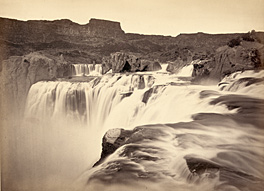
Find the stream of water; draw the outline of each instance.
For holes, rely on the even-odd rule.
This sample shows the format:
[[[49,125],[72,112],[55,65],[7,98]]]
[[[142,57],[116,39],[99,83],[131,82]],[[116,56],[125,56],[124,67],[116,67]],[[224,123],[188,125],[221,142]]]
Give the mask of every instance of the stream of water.
[[[262,190],[264,177],[264,148],[264,131],[261,125],[263,114],[263,99],[264,91],[263,82],[264,72],[245,71],[236,73],[224,79],[217,85],[194,85],[188,80],[192,73],[191,66],[186,66],[177,75],[164,72],[143,72],[127,74],[108,74],[95,78],[91,82],[45,81],[36,83],[31,87],[27,99],[24,121],[19,127],[14,127],[10,132],[8,161],[11,170],[7,174],[4,184],[9,190],[22,191],[34,190],[38,191],[83,190],[208,190]],[[100,159],[102,138],[109,129],[120,128],[133,131],[135,127],[140,128],[139,132],[143,132],[142,136],[119,148],[101,164],[93,168],[93,164]],[[100,68],[88,66],[74,66],[76,75],[89,75],[92,71],[100,74]],[[207,164],[206,168],[200,168],[200,164]],[[196,167],[192,168],[193,163]]]

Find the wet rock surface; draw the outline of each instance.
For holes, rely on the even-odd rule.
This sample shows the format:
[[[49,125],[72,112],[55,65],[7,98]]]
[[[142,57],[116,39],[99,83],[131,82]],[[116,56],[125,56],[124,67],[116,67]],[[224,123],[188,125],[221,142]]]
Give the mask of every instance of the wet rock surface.
[[[162,182],[165,177],[172,179],[180,175],[172,174],[171,168],[180,165],[184,172],[181,176],[185,176],[188,182],[199,185],[205,180],[212,183],[216,180],[220,180],[224,184],[220,184],[213,189],[220,190],[229,190],[227,189],[241,190],[248,189],[261,190],[264,181],[261,177],[254,173],[252,169],[247,167],[247,162],[253,160],[259,151],[255,149],[251,150],[249,145],[249,147],[232,143],[225,144],[221,137],[212,134],[194,133],[201,130],[207,132],[216,128],[223,128],[224,131],[233,130],[238,127],[242,130],[246,128],[252,128],[251,131],[257,131],[253,127],[261,128],[263,112],[263,100],[239,95],[226,95],[222,96],[219,92],[213,91],[201,91],[201,99],[205,99],[209,96],[217,97],[211,101],[211,105],[220,104],[224,104],[230,109],[238,109],[238,111],[232,114],[204,113],[199,113],[193,116],[193,121],[170,124],[161,124],[145,125],[137,127],[131,130],[117,129],[108,130],[103,139],[101,159],[93,167],[97,169],[89,178],[89,183],[96,181],[101,181],[105,184],[129,184],[129,180],[138,181]],[[213,157],[196,154],[184,154],[184,150],[209,149],[212,147],[215,149],[219,149]],[[241,135],[241,139],[251,139],[249,135]],[[153,91],[151,88],[145,97]],[[254,137],[248,144],[253,143]]]

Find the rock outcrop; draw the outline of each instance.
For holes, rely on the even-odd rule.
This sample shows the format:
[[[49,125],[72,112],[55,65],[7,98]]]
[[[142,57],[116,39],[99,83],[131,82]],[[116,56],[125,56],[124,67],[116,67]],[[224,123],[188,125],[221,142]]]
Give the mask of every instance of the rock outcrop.
[[[159,62],[157,61],[141,60],[141,65],[140,70],[143,71],[157,71],[162,69],[162,68]]]
[[[89,29],[89,33],[88,34],[92,36],[107,37],[116,37],[120,38],[124,37],[124,32],[121,28],[121,26],[119,22],[109,21],[105,20],[97,19],[92,18],[87,25],[88,25]]]
[[[102,65],[103,73],[105,73],[109,71],[110,70],[115,73],[123,72],[127,72],[146,71],[154,71],[159,70],[161,69],[161,65],[156,61],[153,61],[143,60],[139,57],[135,55],[122,52],[111,53],[110,57],[104,57],[102,61]]]
[[[65,77],[71,75],[70,66],[63,59],[63,57],[56,58],[38,53],[32,53],[25,56],[17,56],[11,57],[7,60],[3,61],[2,65],[1,78],[2,83],[1,85],[3,89],[2,94],[2,102],[4,105],[2,106],[5,111],[6,116],[11,112],[13,116],[18,116],[22,114],[23,109],[25,105],[26,99],[27,94],[32,84],[42,80],[54,80],[59,77]]]
[[[201,33],[180,35],[176,37],[178,40],[177,46],[170,50],[161,54],[161,58],[164,59],[168,58],[173,61],[169,62],[167,71],[174,73],[184,66],[190,64],[194,64],[194,71],[193,76],[197,78],[198,80],[204,78],[213,78],[217,80],[221,79],[224,76],[233,72],[241,70],[254,69],[262,68],[264,65],[264,58],[263,37],[262,33],[257,33],[254,31],[244,34],[231,34],[213,35]],[[197,64],[193,62],[197,60]]]
[[[94,166],[96,166],[100,164],[104,161],[106,157],[115,152],[116,150],[117,149],[126,143],[126,142],[133,132],[133,131],[126,130],[122,129],[109,129],[105,134],[103,138],[102,146],[102,150],[100,160],[95,163]]]
[[[196,77],[197,80],[207,78],[219,80],[225,76],[237,71],[241,71],[255,69],[261,69],[264,65],[264,61],[263,57],[264,53],[264,45],[256,42],[252,42],[242,41],[240,45],[229,47],[231,46],[225,46],[218,48],[213,58],[207,60],[203,60],[199,63],[194,65],[193,77]]]

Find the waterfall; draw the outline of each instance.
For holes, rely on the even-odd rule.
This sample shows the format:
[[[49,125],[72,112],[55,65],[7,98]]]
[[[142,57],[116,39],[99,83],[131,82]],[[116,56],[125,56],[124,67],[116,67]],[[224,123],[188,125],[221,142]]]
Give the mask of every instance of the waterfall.
[[[162,72],[167,73],[167,70],[168,64],[161,64],[161,68],[163,68],[158,72]]]
[[[263,81],[264,77],[264,72],[263,70],[258,72],[249,70],[249,71],[240,72],[236,72],[230,75],[231,76],[226,76],[219,84],[220,88],[225,91],[229,91],[252,96],[252,97],[263,98],[264,92],[264,85]]]
[[[192,75],[193,69],[193,65],[191,64],[188,65],[183,67],[177,74],[177,76],[186,77],[191,77]]]
[[[81,76],[89,76],[87,75],[93,76],[97,76],[102,75],[102,68],[101,64],[73,64],[72,67],[72,75]]]
[[[25,118],[28,120],[38,121],[41,123],[49,121],[54,121],[58,122],[59,120],[70,123],[78,123],[91,128],[94,127],[103,126],[104,122],[107,117],[115,107],[128,94],[132,93],[136,89],[144,89],[152,86],[154,82],[152,76],[134,75],[127,76],[125,75],[117,75],[113,76],[104,76],[97,85],[96,83],[97,78],[90,82],[69,82],[59,81],[55,82],[51,81],[47,82],[39,82],[33,85],[30,89],[27,100],[25,112]]]
[[[255,72],[251,71],[234,74],[226,78],[216,86],[193,85],[188,81],[179,77],[190,76],[192,69],[192,64],[183,68],[178,74],[174,75],[158,72],[119,74],[109,74],[97,77],[88,82],[58,81],[44,81],[38,82],[31,87],[27,98],[24,124],[14,134],[18,135],[14,150],[20,158],[12,158],[13,165],[19,167],[11,173],[17,180],[18,187],[25,190],[30,185],[33,191],[41,187],[46,190],[146,190],[194,190],[262,190],[264,177],[263,172],[263,149],[264,132],[261,128],[263,95],[263,72]],[[122,129],[131,133],[131,136],[118,141],[127,143],[122,145],[98,166],[92,167],[95,162],[99,160],[102,148],[102,137],[110,129]]]

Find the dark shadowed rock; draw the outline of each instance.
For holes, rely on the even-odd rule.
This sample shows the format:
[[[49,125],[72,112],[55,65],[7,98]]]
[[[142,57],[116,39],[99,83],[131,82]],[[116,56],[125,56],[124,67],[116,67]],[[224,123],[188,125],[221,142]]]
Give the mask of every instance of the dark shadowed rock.
[[[150,97],[154,94],[161,93],[164,89],[162,91],[162,87],[163,88],[167,85],[155,85],[155,86],[146,91],[143,96],[142,102],[146,104],[147,104],[148,101]]]
[[[197,79],[203,78],[207,78],[219,80],[225,76],[237,71],[241,71],[255,69],[263,68],[264,64],[264,58],[263,60],[264,50],[264,45],[257,42],[253,42],[243,41],[239,45],[235,46],[230,46],[232,47],[225,46],[218,48],[216,53],[214,57],[204,62],[198,63],[199,64],[194,64],[194,68],[193,75]]]
[[[155,61],[141,60],[140,72],[141,71],[157,71],[162,69],[162,68],[159,62]]]
[[[193,52],[192,52],[186,48],[185,49],[177,51],[176,57],[174,61],[172,62],[168,62],[168,66],[166,70],[169,72],[175,73],[179,72],[180,69],[185,66],[189,64],[193,61]]]
[[[148,101],[153,92],[153,88],[151,88],[145,92],[143,96],[142,102],[146,104]]]
[[[220,165],[212,161],[205,159],[199,158],[192,156],[187,156],[183,157],[185,158],[187,165],[190,171],[190,172],[195,174],[200,175],[204,173],[208,173],[210,174],[209,176],[213,177],[217,176],[214,174],[219,171],[220,168],[223,168]]]
[[[126,53],[122,52],[115,52],[117,53],[113,53],[108,57],[104,57],[102,60],[102,65],[103,73],[105,73],[109,71],[110,70],[115,73],[124,72],[128,72],[147,71],[153,71],[160,70],[161,68],[160,64],[156,61],[153,61],[143,60],[139,57],[133,54]]]
[[[215,159],[210,160],[197,157],[198,156],[187,156],[183,157],[185,158],[187,165],[189,169],[192,174],[190,177],[191,180],[192,176],[196,176],[200,177],[205,176],[209,179],[213,179],[219,176],[220,176],[221,180],[225,180],[225,182],[238,188],[243,188],[243,187],[248,185],[251,181],[262,181],[262,180],[249,174],[224,166],[221,165],[214,161]],[[228,151],[227,153],[223,152],[223,153],[218,154],[218,158],[222,155],[228,155]]]
[[[121,146],[125,144],[128,139],[133,132],[134,131],[130,131],[122,129],[112,129],[107,131],[103,138],[102,146],[102,150],[100,160],[96,162],[93,166],[96,166],[100,164],[104,161],[106,157],[113,153],[117,149]]]

